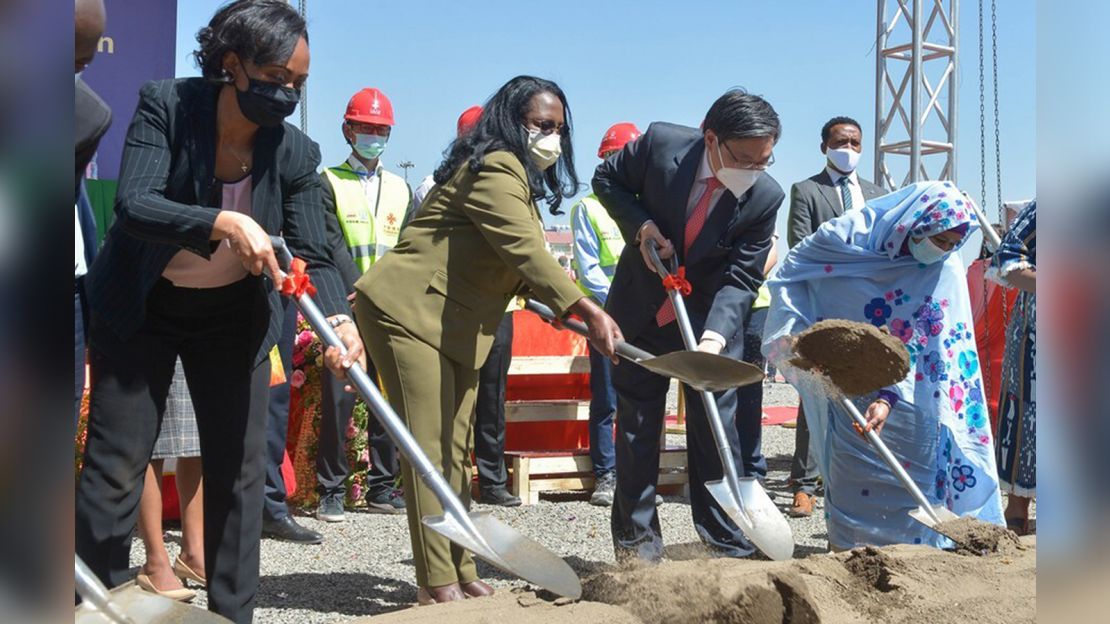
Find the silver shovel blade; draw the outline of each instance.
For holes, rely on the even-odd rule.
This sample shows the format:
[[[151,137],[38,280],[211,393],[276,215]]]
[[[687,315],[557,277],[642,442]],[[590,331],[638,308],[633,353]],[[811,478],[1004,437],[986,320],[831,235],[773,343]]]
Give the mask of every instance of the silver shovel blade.
[[[785,517],[771,499],[757,479],[748,477],[738,479],[740,491],[738,497],[724,480],[705,483],[706,488],[722,508],[737,525],[747,538],[761,551],[773,560],[787,560],[792,558],[795,546],[791,528]]]
[[[487,562],[507,572],[559,595],[574,599],[580,598],[582,593],[581,583],[577,575],[564,560],[546,548],[515,530],[486,512],[471,512],[466,519],[460,521],[451,515],[427,516],[421,520],[426,526]]]
[[[128,583],[110,592],[111,600],[136,624],[229,624],[229,620],[205,609],[165,598],[143,590],[132,583]],[[108,624],[113,621],[102,613],[97,611],[83,602],[75,610],[75,624]]]
[[[678,351],[654,357],[635,360],[637,364],[660,375],[675,378],[699,390],[716,392],[760,382],[765,378],[762,369],[749,363],[724,356],[694,351]]]
[[[933,515],[930,515],[929,511],[920,506],[915,509],[908,512],[911,517],[917,521],[935,530],[937,528],[937,524],[959,519],[957,515],[950,510],[940,504],[929,507]],[[934,515],[938,521],[933,520]]]

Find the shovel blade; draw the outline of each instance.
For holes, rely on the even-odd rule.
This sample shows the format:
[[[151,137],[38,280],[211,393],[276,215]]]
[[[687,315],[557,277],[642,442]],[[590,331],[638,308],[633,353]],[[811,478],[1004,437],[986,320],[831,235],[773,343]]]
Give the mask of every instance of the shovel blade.
[[[707,489],[721,507],[737,525],[747,538],[762,552],[774,561],[792,559],[795,546],[791,528],[785,517],[770,498],[757,479],[748,477],[738,479],[739,492],[734,492],[725,480],[704,483]]]
[[[132,583],[128,583],[110,592],[111,599],[126,616],[130,617],[135,624],[230,624],[229,620],[205,609],[168,599],[143,590]],[[75,609],[75,624],[108,624],[113,621],[102,613],[83,603]]]
[[[930,528],[936,530],[938,522],[933,520],[934,514],[940,524],[946,522],[959,519],[957,515],[942,505],[932,505],[928,511],[920,506],[915,509],[908,512],[912,518]],[[931,509],[932,515],[930,514]]]
[[[485,512],[473,512],[461,519],[448,514],[424,517],[422,521],[426,526],[487,562],[507,572],[559,595],[574,599],[580,598],[582,593],[581,583],[577,575],[564,560],[551,551]]]
[[[660,375],[675,378],[699,390],[716,392],[760,382],[764,379],[763,371],[752,364],[724,356],[694,351],[678,351],[650,358],[636,359],[637,364]]]

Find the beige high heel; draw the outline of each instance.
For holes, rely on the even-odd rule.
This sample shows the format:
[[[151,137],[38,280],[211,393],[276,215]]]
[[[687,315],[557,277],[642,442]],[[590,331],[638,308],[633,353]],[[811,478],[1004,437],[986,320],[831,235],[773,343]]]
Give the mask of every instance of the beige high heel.
[[[202,586],[206,586],[206,578],[195,571],[182,561],[179,555],[175,561],[173,567],[174,574],[183,581],[194,581]]]
[[[187,588],[168,590],[161,590],[155,587],[148,575],[140,573],[135,578],[136,583],[141,589],[172,600],[182,602],[191,602],[196,596],[196,592]]]

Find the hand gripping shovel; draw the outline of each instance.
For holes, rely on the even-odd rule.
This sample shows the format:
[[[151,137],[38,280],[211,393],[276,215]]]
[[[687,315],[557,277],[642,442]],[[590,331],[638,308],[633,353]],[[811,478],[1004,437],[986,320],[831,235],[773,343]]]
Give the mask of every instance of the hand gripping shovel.
[[[942,505],[930,503],[916,484],[877,433],[873,429],[867,431],[864,435],[873,446],[904,487],[918,504],[918,508],[908,512],[913,519],[938,532],[945,534],[937,528],[941,523],[959,519],[957,515]],[[866,429],[867,421],[849,398],[841,396],[840,401],[841,406],[849,413],[856,424],[860,427],[861,431]]]
[[[424,525],[500,569],[562,596],[578,599],[582,592],[579,578],[565,561],[552,552],[485,512],[468,512],[441,474],[429,460],[411,434],[362,368],[355,363],[347,372],[350,381],[421,479],[435,495],[445,510],[442,516],[427,516],[422,519]],[[292,267],[292,273],[282,286],[282,293],[292,297],[298,308],[325,345],[337,347],[342,353],[345,347],[313,300],[301,260],[294,261],[282,238],[272,237],[273,246],[281,263]]]
[[[198,607],[171,600],[143,590],[131,582],[110,591],[102,584],[80,558],[75,556],[75,589],[82,598],[82,603],[75,608],[75,624],[213,624],[230,623],[227,619],[219,615]]]
[[[713,395],[709,391],[700,390],[701,395],[723,468],[724,480],[704,483],[707,489],[722,508],[756,547],[773,560],[787,560],[793,556],[794,542],[791,529],[786,519],[770,498],[757,479],[750,477],[738,477],[731,450]],[[688,351],[696,351],[697,344],[682,295],[677,288],[667,287],[668,295],[673,306],[683,340]],[[661,278],[671,277],[671,273],[664,265],[658,255],[654,241],[647,240],[648,248],[657,272]]]
[[[695,388],[715,392],[760,382],[764,377],[762,370],[751,364],[723,356],[701,352],[683,351],[656,356],[623,341],[616,344],[617,354],[626,359],[662,376],[674,378]],[[580,321],[569,319],[560,321],[548,306],[533,300],[527,300],[525,308],[548,322],[559,325],[587,338],[589,334],[587,326]]]

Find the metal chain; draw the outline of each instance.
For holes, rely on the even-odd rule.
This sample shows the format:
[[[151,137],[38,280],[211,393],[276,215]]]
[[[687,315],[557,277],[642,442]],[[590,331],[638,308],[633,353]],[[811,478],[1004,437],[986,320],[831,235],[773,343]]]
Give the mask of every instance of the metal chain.
[[[303,133],[308,134],[308,86],[306,82],[301,88],[301,92],[299,104],[300,110],[300,128]],[[298,5],[298,11],[303,19],[307,20],[307,0],[299,0]]]
[[[1005,219],[1003,197],[1000,139],[999,98],[998,70],[997,33],[997,0],[991,0],[992,35],[992,52],[993,74],[992,78],[993,92],[993,103],[996,167],[996,179],[997,203],[999,222],[1003,224]]]
[[[980,201],[983,206],[989,205],[987,199],[986,162],[986,128],[985,89],[984,44],[983,0],[979,0],[978,4],[979,12],[979,37],[978,41],[979,47],[979,84],[980,158],[980,179],[981,185]]]

